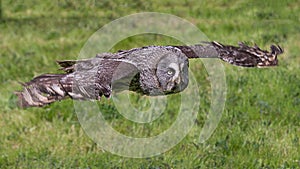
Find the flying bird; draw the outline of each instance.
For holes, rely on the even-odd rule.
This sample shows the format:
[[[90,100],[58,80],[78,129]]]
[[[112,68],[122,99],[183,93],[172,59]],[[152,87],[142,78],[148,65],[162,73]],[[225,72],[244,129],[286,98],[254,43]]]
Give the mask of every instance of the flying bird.
[[[62,74],[44,74],[36,77],[30,81],[23,84],[23,90],[14,93],[18,96],[18,105],[21,107],[41,107],[56,101],[68,98],[80,100],[99,100],[103,96],[109,98],[113,92],[119,92],[125,90],[130,90],[145,95],[154,96],[172,94],[183,91],[187,87],[189,80],[188,73],[189,59],[204,58],[216,58],[237,66],[248,67],[266,67],[278,65],[277,55],[283,53],[283,49],[279,46],[271,45],[271,51],[262,50],[256,45],[252,47],[240,42],[238,46],[233,46],[225,45],[214,41],[212,42],[204,42],[200,44],[188,46],[150,46],[120,51],[113,53],[105,53],[97,54],[95,58],[80,60],[75,60],[57,61],[64,73]]]

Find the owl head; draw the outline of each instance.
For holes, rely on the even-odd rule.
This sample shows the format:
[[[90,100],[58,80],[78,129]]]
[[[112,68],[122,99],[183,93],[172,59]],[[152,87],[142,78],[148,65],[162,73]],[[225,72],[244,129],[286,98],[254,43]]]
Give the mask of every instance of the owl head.
[[[157,64],[156,69],[156,76],[158,80],[160,87],[164,94],[178,93],[178,92],[182,91],[187,87],[189,79],[188,76],[188,58],[182,53],[167,52],[164,55],[159,61]]]

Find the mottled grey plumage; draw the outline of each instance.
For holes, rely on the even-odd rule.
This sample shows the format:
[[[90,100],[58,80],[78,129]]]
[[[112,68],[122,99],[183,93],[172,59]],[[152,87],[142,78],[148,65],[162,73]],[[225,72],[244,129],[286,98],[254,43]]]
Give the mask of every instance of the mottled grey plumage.
[[[146,95],[152,96],[176,93],[184,90],[188,84],[188,59],[195,58],[219,58],[226,62],[239,66],[252,67],[264,67],[277,65],[277,55],[284,51],[279,47],[271,45],[271,52],[262,50],[256,46],[250,47],[242,43],[238,47],[228,46],[215,42],[206,42],[202,44],[189,46],[152,46],[132,49],[115,53],[107,53],[97,54],[95,58],[85,60],[73,61],[58,61],[58,63],[65,72],[65,74],[46,74],[39,76],[24,84],[24,90],[16,93],[19,98],[19,104],[21,107],[42,106],[67,97],[74,99],[86,99],[99,100],[101,96],[110,97],[113,91],[117,92],[125,90],[129,90]]]

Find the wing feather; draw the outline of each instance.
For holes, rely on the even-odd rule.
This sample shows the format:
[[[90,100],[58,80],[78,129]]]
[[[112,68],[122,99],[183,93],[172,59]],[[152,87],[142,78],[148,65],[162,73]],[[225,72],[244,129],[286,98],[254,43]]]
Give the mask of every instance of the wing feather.
[[[212,41],[214,42],[204,42],[201,44],[189,46],[173,46],[178,48],[189,58],[219,58],[224,61],[234,65],[245,67],[263,67],[274,66],[278,65],[277,56],[283,53],[283,49],[279,46],[271,45],[271,51],[261,50],[256,44],[252,47],[245,44],[246,43],[239,42],[239,46],[224,45],[218,42]]]

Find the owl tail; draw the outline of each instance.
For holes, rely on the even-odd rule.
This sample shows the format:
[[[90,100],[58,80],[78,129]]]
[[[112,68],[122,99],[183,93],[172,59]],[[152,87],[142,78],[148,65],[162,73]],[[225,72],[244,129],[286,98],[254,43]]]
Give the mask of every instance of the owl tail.
[[[64,74],[45,74],[34,78],[34,79],[29,82],[23,84],[24,88],[23,91],[15,92],[18,98],[18,106],[23,108],[26,107],[40,107],[65,98],[71,87],[67,87],[66,84],[62,84],[61,79],[66,75]]]

